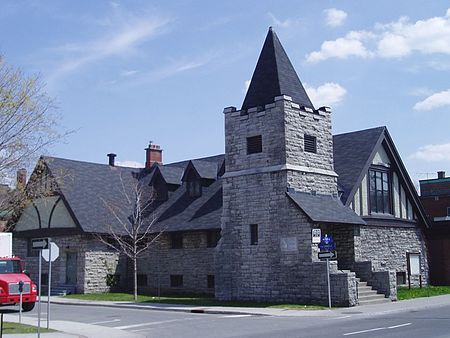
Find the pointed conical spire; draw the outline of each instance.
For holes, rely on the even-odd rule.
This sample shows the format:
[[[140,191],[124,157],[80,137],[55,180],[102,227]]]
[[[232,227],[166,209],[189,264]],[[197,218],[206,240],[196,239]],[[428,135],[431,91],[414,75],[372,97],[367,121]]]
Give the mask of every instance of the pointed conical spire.
[[[270,27],[261,52],[241,109],[248,109],[253,107],[262,106],[274,102],[275,96],[286,95],[292,97],[293,102],[314,109],[312,104],[297,74],[288,57],[275,32]]]

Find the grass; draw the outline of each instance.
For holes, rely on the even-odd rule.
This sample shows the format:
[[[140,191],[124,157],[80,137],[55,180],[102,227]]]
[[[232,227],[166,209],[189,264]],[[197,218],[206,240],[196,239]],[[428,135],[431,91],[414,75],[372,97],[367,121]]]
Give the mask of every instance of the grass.
[[[397,294],[398,300],[403,300],[424,297],[436,296],[441,295],[450,294],[450,286],[426,286],[428,287],[418,288],[417,287],[409,289],[408,287],[398,287]]]
[[[217,306],[240,307],[274,308],[302,310],[316,310],[325,309],[325,307],[313,305],[295,304],[288,304],[269,302],[241,301],[219,301],[211,297],[203,296],[185,296],[177,295],[156,297],[158,296],[138,295],[138,303],[157,303],[182,305],[201,306]],[[133,295],[125,293],[94,293],[92,294],[74,294],[65,296],[66,298],[95,301],[124,301],[133,302]]]
[[[29,325],[22,324],[10,322],[4,322],[3,325],[3,329],[2,333],[5,334],[20,334],[33,333],[37,333],[37,327]],[[57,332],[54,330],[48,330],[45,328],[41,328],[40,332],[41,331],[42,333],[47,332]]]

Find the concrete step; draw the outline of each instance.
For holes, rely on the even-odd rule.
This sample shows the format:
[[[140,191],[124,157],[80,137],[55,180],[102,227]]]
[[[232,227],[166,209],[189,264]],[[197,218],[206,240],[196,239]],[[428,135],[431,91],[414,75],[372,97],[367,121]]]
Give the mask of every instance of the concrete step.
[[[370,305],[379,304],[388,303],[392,301],[389,298],[385,298],[383,297],[381,298],[369,300],[359,300],[359,306]]]
[[[381,294],[378,294],[374,293],[376,294],[366,295],[359,295],[358,300],[361,301],[367,301],[371,300],[384,299],[385,297],[385,296]]]

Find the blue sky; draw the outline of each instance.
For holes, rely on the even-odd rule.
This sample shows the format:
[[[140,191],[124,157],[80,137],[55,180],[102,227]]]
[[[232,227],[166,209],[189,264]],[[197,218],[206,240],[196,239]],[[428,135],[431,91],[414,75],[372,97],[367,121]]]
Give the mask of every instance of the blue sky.
[[[115,152],[120,163],[145,163],[145,148],[150,140],[164,148],[164,163],[224,153],[223,108],[229,106],[240,107],[269,26],[273,26],[316,107],[323,105],[332,106],[333,134],[386,125],[413,179],[432,178],[437,170],[450,170],[450,14],[450,3],[446,1],[385,1],[132,1],[30,1],[2,0],[0,13],[0,51],[9,63],[19,66],[27,73],[40,73],[47,85],[46,90],[57,102],[63,127],[77,131],[68,137],[65,143],[54,146],[49,152],[55,156],[94,162],[107,163],[106,153]]]

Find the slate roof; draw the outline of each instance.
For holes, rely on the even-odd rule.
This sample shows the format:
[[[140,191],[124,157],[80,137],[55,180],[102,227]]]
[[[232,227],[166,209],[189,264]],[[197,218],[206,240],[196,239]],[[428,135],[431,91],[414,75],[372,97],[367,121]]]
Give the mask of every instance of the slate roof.
[[[338,186],[343,190],[343,194],[341,198],[344,204],[346,204],[352,190],[362,174],[364,169],[376,146],[387,127],[378,127],[370,129],[347,133],[336,135],[333,136],[334,161],[334,167],[335,171],[338,175]]]
[[[313,222],[341,224],[349,224],[364,225],[367,223],[351,209],[343,205],[339,199],[330,195],[313,195],[308,193],[298,192],[288,192],[287,194],[295,203],[299,207],[300,207]]]
[[[314,109],[313,105],[308,96],[297,74],[288,57],[275,32],[270,27],[268,32],[247,92],[241,109],[245,110],[254,107],[262,106],[263,107],[267,104],[274,102],[274,98],[281,95],[286,95],[291,96],[293,101],[301,106],[305,106]]]

